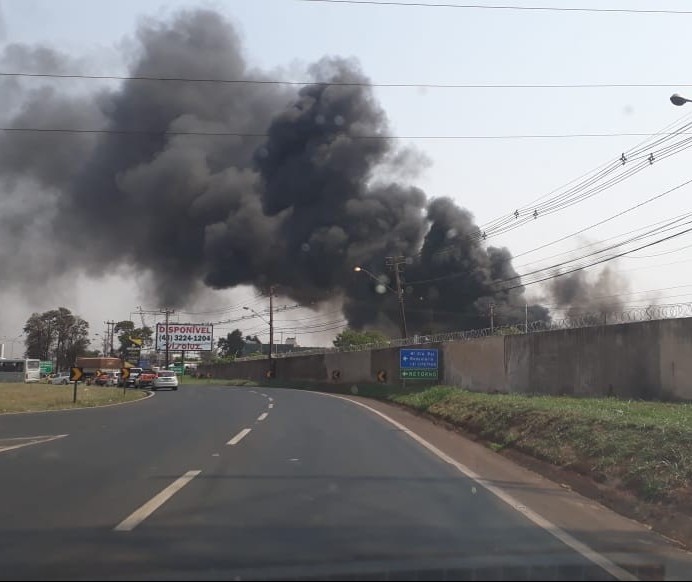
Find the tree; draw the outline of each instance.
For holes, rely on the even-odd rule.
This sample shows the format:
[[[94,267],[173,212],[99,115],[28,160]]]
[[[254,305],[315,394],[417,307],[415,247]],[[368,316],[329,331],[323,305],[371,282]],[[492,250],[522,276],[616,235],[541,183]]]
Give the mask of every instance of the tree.
[[[351,346],[371,344],[377,344],[388,343],[388,338],[381,332],[374,330],[365,331],[361,332],[347,328],[338,334],[333,341],[333,345],[338,348],[342,348]]]
[[[52,357],[52,348],[55,337],[52,318],[47,317],[46,313],[33,313],[26,322],[23,330],[26,335],[25,341],[26,355],[29,358],[36,358],[42,360],[50,360]]]
[[[245,344],[241,330],[236,329],[232,332],[227,334],[226,338],[220,338],[217,343],[220,356],[225,358],[232,357],[238,357],[242,355]]]
[[[55,357],[57,369],[65,369],[74,363],[75,359],[86,351],[90,343],[88,338],[89,324],[79,316],[72,314],[69,309],[61,307],[55,310],[32,314],[25,324],[24,329],[26,335],[25,344],[27,357],[33,357],[45,360],[50,360]]]

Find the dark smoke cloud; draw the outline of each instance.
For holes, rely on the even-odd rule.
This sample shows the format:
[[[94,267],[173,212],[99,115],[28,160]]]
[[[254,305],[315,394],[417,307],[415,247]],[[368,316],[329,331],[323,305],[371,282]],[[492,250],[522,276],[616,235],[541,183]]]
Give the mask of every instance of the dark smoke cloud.
[[[553,301],[557,308],[555,313],[565,317],[574,317],[586,314],[597,314],[622,311],[625,305],[623,297],[629,289],[628,281],[611,266],[607,266],[595,276],[589,276],[586,271],[577,271],[571,274],[556,278],[550,282],[549,291]]]
[[[119,133],[108,135],[5,135],[0,137],[1,204],[13,212],[0,215],[0,243],[22,236],[28,257],[40,246],[45,257],[38,262],[43,280],[72,269],[101,274],[125,264],[154,281],[154,291],[160,304],[185,305],[202,283],[217,289],[250,284],[262,290],[276,284],[281,294],[307,305],[342,297],[345,314],[353,326],[383,325],[396,330],[397,304],[392,293],[377,293],[371,280],[352,271],[356,264],[382,274],[386,256],[409,256],[404,275],[411,331],[426,332],[487,326],[489,305],[494,304],[501,324],[524,320],[524,289],[500,292],[498,282],[516,275],[507,249],[485,248],[473,235],[479,232],[470,213],[447,199],[428,200],[421,190],[402,182],[416,175],[428,162],[413,150],[395,148],[391,140],[371,138],[390,135],[387,117],[368,86],[334,86],[328,82],[368,82],[356,62],[331,57],[314,64],[309,71],[316,82],[297,91],[273,85],[126,81],[120,87],[88,95],[58,90],[55,85],[0,85],[1,96],[22,97],[7,123],[15,127],[55,127],[100,128]],[[139,49],[130,75],[209,78],[264,78],[263,72],[249,69],[233,26],[213,11],[195,10],[179,13],[173,20],[143,24],[135,35]],[[16,45],[6,48],[1,58],[18,70],[64,71],[78,64],[48,49]],[[15,226],[24,214],[30,224],[37,204],[44,204],[42,237]],[[263,134],[268,137],[163,135],[168,131],[200,131]],[[0,249],[0,268],[26,269],[2,245]],[[546,318],[546,310],[532,306],[532,318]],[[406,164],[405,171],[391,172],[395,165]],[[148,133],[135,136],[120,133],[134,130]],[[18,280],[30,280],[35,273],[26,272]]]

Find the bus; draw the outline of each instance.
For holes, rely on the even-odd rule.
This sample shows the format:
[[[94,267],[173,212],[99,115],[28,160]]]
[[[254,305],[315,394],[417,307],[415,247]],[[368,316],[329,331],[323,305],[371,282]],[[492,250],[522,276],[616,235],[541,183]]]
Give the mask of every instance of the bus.
[[[19,382],[32,383],[40,381],[40,359],[0,359],[0,382]]]

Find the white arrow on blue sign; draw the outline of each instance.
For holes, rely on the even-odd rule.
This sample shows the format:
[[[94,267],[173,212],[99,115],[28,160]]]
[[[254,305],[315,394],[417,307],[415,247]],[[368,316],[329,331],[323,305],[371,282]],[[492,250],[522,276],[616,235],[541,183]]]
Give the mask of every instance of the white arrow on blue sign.
[[[437,369],[439,360],[437,349],[400,349],[400,368],[423,369]]]

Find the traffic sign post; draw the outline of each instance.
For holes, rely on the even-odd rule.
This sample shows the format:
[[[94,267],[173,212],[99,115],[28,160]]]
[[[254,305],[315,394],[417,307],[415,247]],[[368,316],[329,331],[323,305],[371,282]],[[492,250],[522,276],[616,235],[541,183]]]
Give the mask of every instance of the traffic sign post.
[[[439,367],[439,349],[400,349],[400,379],[404,380],[437,380]]]
[[[70,367],[70,381],[74,381],[73,396],[73,403],[76,403],[77,397],[77,385],[83,376],[84,375],[83,368],[79,367]]]
[[[123,394],[127,393],[126,392],[127,384],[127,380],[129,379],[130,375],[130,369],[126,367],[122,367],[120,371],[121,371],[121,379],[123,383]]]

